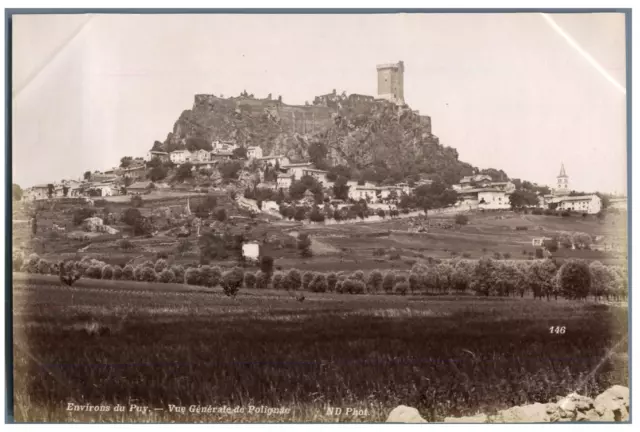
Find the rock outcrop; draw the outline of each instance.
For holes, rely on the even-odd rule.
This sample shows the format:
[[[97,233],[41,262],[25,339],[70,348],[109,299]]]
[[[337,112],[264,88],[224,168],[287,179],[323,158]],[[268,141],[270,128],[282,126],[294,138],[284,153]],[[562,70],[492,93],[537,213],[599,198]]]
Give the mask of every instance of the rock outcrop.
[[[576,393],[572,393],[556,402],[531,404],[513,407],[499,412],[493,416],[480,413],[472,416],[458,417],[448,417],[444,418],[444,423],[518,423],[522,422],[533,423],[560,422],[625,422],[629,420],[629,389],[623,386],[615,385],[593,399]],[[420,423],[425,422],[416,409],[408,406],[400,405],[390,412],[387,422],[408,423]]]

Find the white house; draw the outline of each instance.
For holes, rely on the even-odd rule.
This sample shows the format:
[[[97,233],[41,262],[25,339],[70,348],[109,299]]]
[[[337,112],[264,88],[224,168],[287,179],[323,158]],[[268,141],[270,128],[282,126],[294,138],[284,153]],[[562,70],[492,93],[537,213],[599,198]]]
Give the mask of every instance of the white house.
[[[102,183],[98,184],[96,184],[91,187],[93,189],[100,190],[101,194],[100,196],[112,196],[114,195],[113,186],[112,184]]]
[[[302,176],[306,176],[307,175],[312,177],[322,184],[326,181],[326,176],[328,172],[326,171],[313,168],[303,168],[302,171]],[[298,180],[300,177],[295,176]]]
[[[169,153],[161,151],[152,151],[154,150],[147,152],[146,158],[145,159],[147,162],[152,160],[155,157],[159,158],[162,162],[169,160]],[[107,171],[105,171],[105,174],[107,174]]]
[[[483,190],[478,192],[478,204],[479,208],[484,209],[507,209],[511,208],[510,202],[508,194],[504,191],[490,188],[487,188]]]
[[[260,254],[260,247],[259,243],[255,242],[247,242],[242,244],[242,254],[245,259],[251,261],[258,261]]]
[[[216,140],[212,142],[212,152],[216,153],[223,152],[228,153],[232,153],[238,146],[234,143],[226,141],[222,141]]]
[[[190,156],[190,152],[185,149],[180,149],[182,150],[176,150],[170,153],[170,161],[176,164],[182,164],[186,162],[188,157]]]
[[[277,189],[287,189],[291,186],[292,182],[293,175],[292,174],[288,174],[280,173],[279,175],[278,173],[276,185]]]
[[[303,170],[308,169],[313,169],[313,164],[310,162],[306,162],[304,163],[294,163],[280,164],[280,169],[285,170],[290,174],[295,176],[296,180],[300,180],[303,175]]]
[[[594,194],[589,195],[575,196],[566,196],[556,197],[549,202],[557,204],[556,210],[569,210],[582,213],[593,214],[599,213],[602,207],[601,198]]]
[[[247,157],[250,159],[258,159],[263,157],[263,152],[261,148],[262,147],[255,146],[251,146],[247,148]]]
[[[206,151],[208,150],[199,149],[199,150],[193,152],[189,155],[187,155],[187,160],[191,162],[206,162],[211,160],[210,152]]]

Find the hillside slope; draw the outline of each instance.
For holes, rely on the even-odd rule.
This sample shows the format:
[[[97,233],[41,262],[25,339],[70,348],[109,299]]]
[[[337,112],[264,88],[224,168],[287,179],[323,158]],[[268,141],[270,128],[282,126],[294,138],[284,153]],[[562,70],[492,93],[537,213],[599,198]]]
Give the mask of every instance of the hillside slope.
[[[244,146],[260,146],[265,154],[283,154],[294,160],[310,159],[309,148],[314,145],[321,149],[321,158],[329,165],[346,165],[356,171],[371,170],[384,172],[384,176],[400,180],[416,174],[438,175],[445,183],[451,184],[458,181],[461,176],[472,174],[473,169],[471,165],[458,160],[458,154],[455,149],[441,145],[438,138],[431,133],[431,123],[428,117],[419,115],[406,106],[400,107],[386,101],[354,100],[345,98],[333,106],[311,105],[299,106],[287,105],[278,100],[243,97],[226,99],[210,95],[196,95],[192,109],[183,111],[161,148],[167,151],[182,147],[188,138],[200,138],[210,142],[214,140],[230,140]]]

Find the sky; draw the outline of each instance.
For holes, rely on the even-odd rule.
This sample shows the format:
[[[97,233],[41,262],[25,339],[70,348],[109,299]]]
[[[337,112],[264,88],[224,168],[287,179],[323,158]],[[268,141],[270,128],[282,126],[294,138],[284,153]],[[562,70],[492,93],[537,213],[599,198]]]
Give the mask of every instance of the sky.
[[[564,162],[572,190],[626,193],[626,94],[619,88],[625,86],[625,26],[622,14],[552,14],[553,21],[580,46],[570,43],[539,14],[516,14],[238,15],[14,15],[12,61],[12,140],[14,181],[24,187],[81,176],[85,170],[100,170],[116,166],[123,155],[144,156],[155,140],[164,141],[182,111],[192,107],[195,93],[237,96],[245,89],[257,97],[282,95],[284,103],[299,104],[331,91],[377,95],[376,64],[404,61],[405,102],[422,114],[431,116],[433,131],[442,144],[458,149],[460,159],[479,167],[503,169],[510,176],[553,186]]]

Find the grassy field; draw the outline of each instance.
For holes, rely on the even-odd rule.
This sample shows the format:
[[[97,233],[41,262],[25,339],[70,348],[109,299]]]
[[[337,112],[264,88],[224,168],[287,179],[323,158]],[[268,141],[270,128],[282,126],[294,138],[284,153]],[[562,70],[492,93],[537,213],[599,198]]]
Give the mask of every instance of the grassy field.
[[[106,421],[337,422],[384,421],[390,410],[399,404],[415,406],[428,421],[438,421],[447,416],[491,411],[533,401],[543,402],[574,391],[592,396],[615,384],[628,385],[627,307],[584,302],[552,301],[513,298],[437,297],[319,294],[305,293],[306,301],[298,302],[285,291],[242,291],[236,299],[225,297],[219,288],[210,290],[179,285],[81,279],[73,288],[61,288],[54,276],[14,274],[14,338],[15,416],[17,421]],[[191,405],[245,407],[245,414],[169,413],[169,404],[187,407]],[[127,410],[122,413],[86,413],[65,411],[69,404],[122,404]],[[290,409],[287,414],[248,413],[250,406]],[[550,334],[549,326],[566,326],[566,334]],[[343,407],[342,415],[328,415],[327,407]],[[128,411],[131,404],[148,407],[149,412]],[[359,408],[361,415],[347,414],[346,408]]]

